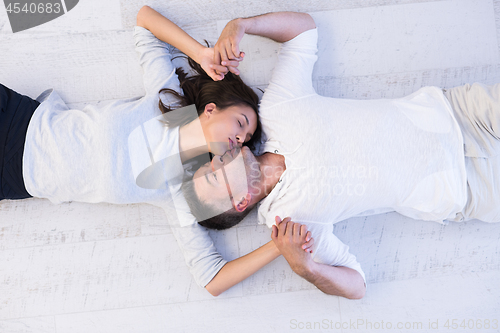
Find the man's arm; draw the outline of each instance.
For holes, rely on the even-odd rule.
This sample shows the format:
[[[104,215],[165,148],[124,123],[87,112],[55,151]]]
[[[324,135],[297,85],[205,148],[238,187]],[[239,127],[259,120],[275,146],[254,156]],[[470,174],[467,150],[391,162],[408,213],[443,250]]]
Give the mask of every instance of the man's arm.
[[[289,41],[303,32],[315,28],[316,26],[314,21],[310,15],[306,13],[290,12],[278,12],[274,13],[270,13],[248,18],[238,18],[233,20],[228,23],[222,32],[214,48],[215,52],[215,63],[225,66],[229,66],[229,70],[235,74],[240,74],[236,68],[239,62],[243,59],[244,53],[240,52],[239,48],[239,44],[245,33],[269,38],[277,42],[284,42]]]
[[[351,299],[359,299],[363,297],[366,289],[363,277],[355,270],[347,267],[326,265],[313,261],[310,254],[303,251],[301,246],[304,242],[304,227],[306,226],[291,222],[287,223],[283,222],[273,227],[272,238],[280,252],[288,262],[293,271],[313,284],[319,289],[327,294],[340,296]]]
[[[347,267],[339,266],[331,266],[314,262],[311,258],[312,264],[307,270],[302,270],[299,274],[296,270],[296,273],[316,286],[320,290],[327,294],[340,296],[351,299],[360,299],[364,297],[366,288],[363,278],[356,270]]]
[[[275,259],[281,254],[273,241],[271,241],[246,255],[226,263],[213,279],[205,287],[213,296],[217,296],[228,289],[249,277]],[[304,235],[304,241],[300,244],[302,252],[310,253],[310,248],[314,245],[314,240],[311,236],[311,233],[305,230]],[[286,223],[292,219],[288,217],[283,220]]]

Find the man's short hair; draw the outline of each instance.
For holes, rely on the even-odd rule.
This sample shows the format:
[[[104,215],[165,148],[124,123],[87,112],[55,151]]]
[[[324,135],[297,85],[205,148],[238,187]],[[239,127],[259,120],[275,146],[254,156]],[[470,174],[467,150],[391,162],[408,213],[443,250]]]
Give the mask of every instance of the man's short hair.
[[[243,220],[244,217],[252,210],[255,205],[247,207],[244,211],[238,212],[234,207],[231,209],[223,213],[219,213],[219,210],[214,206],[200,200],[194,188],[194,183],[191,176],[189,179],[184,179],[181,189],[192,213],[198,221],[199,224],[207,228],[219,230],[227,229],[236,225]],[[210,216],[210,219],[205,217]]]

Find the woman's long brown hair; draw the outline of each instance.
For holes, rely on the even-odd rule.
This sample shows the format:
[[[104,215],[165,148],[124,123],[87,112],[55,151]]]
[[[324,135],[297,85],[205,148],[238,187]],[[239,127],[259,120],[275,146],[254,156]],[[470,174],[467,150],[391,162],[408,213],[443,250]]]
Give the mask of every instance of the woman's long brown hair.
[[[196,106],[198,116],[203,113],[206,105],[213,102],[219,109],[223,110],[229,107],[237,105],[245,105],[251,107],[255,112],[257,116],[257,128],[250,141],[245,144],[250,148],[255,149],[255,143],[260,142],[262,134],[258,109],[259,99],[256,93],[242,81],[240,77],[229,72],[225,76],[223,80],[215,81],[209,76],[205,72],[200,65],[190,58],[188,58],[188,62],[195,74],[190,76],[181,68],[176,68],[176,73],[178,77],[182,94],[172,89],[166,88],[160,90],[159,108],[165,116],[165,121],[169,127],[181,126],[194,120],[193,116],[187,113],[176,115],[177,113],[167,114],[175,109],[193,104]],[[174,107],[164,104],[161,98],[162,94],[170,94],[174,96],[177,101]]]

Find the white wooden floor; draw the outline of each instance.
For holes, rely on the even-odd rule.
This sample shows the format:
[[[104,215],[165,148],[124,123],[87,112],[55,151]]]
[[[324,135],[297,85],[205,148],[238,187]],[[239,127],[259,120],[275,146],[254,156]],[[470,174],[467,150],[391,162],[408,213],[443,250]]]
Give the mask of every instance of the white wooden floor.
[[[55,206],[45,199],[0,202],[0,332],[86,333],[101,332],[252,332],[320,331],[329,332],[500,332],[500,224],[488,224],[475,221],[445,226],[434,223],[412,220],[393,213],[345,221],[335,225],[335,232],[358,257],[367,275],[368,291],[364,300],[354,301],[324,295],[292,272],[282,257],[216,299],[195,284],[186,268],[162,210],[145,204],[123,205],[69,203]],[[314,83],[318,92],[328,96],[360,99],[401,97],[427,85],[450,87],[474,81],[489,83],[500,82],[500,0],[461,0],[439,1],[405,0],[279,0],[275,1],[195,0],[150,1],[132,0],[82,0],[74,9],[56,20],[28,31],[12,34],[4,8],[0,9],[0,82],[32,98],[48,87],[54,87],[68,104],[75,106],[143,95],[141,72],[134,51],[131,32],[137,11],[145,3],[160,11],[198,38],[214,42],[225,19],[280,10],[298,10],[313,13],[320,31],[319,60],[315,68]],[[270,232],[263,226],[257,226],[255,211],[239,226],[224,232],[212,232],[218,248],[227,259],[237,258],[268,241]],[[276,44],[256,38],[246,38],[247,62],[243,64],[243,78],[254,86],[265,87],[276,56]]]

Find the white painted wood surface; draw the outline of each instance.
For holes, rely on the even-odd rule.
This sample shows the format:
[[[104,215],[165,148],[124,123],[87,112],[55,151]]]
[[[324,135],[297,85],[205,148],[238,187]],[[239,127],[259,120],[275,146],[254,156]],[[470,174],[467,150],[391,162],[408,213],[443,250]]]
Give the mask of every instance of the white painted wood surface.
[[[440,327],[432,332],[451,332],[444,325],[447,319],[482,321],[483,329],[461,329],[470,332],[494,332],[492,320],[500,320],[500,224],[488,224],[475,221],[447,226],[408,219],[395,213],[352,219],[336,224],[334,230],[337,236],[349,245],[363,266],[369,283],[366,297],[358,302],[324,295],[292,272],[283,258],[279,258],[256,274],[215,299],[194,283],[185,265],[162,210],[145,204],[125,205],[69,203],[58,205],[39,199],[0,202],[0,332],[228,332],[340,331],[345,332],[412,332],[417,330],[403,327],[407,323],[420,322],[424,332],[438,319]],[[208,1],[117,1],[81,0],[77,7],[61,18],[24,32],[12,34],[4,10],[0,8],[0,82],[32,97],[53,86],[72,107],[143,95],[141,72],[134,52],[131,31],[136,13],[143,4],[149,4],[174,20],[200,40],[216,41],[219,20],[280,10],[296,10],[313,12],[320,30],[319,61],[315,68],[314,83],[318,93],[334,97],[366,99],[400,97],[427,85],[449,87],[475,81],[489,83],[500,82],[499,40],[500,18],[500,0],[417,1],[413,0],[253,1],[248,6],[234,0]],[[240,226],[224,232],[212,232],[216,245],[226,259],[234,259],[269,241],[269,229],[257,225],[254,211]],[[251,42],[242,76],[254,86],[265,87],[270,73],[258,68],[272,69],[273,46]],[[431,18],[444,15],[426,29],[416,29],[407,22],[420,22],[417,14]],[[394,45],[381,38],[392,33],[387,27],[395,29],[395,35],[386,38],[402,45],[400,51],[395,52]],[[381,321],[395,325],[391,328],[367,328],[367,322],[380,325]],[[371,31],[384,28],[388,29],[371,44]],[[349,30],[325,32],[340,25],[353,25]],[[379,56],[372,64],[366,64],[366,56],[373,53]],[[382,63],[380,50],[390,46],[386,61]],[[404,20],[397,13],[416,15]],[[420,49],[427,35],[430,44]],[[490,329],[484,329],[485,320],[490,320]],[[336,323],[349,325],[335,329]],[[456,27],[451,36],[449,27]]]

